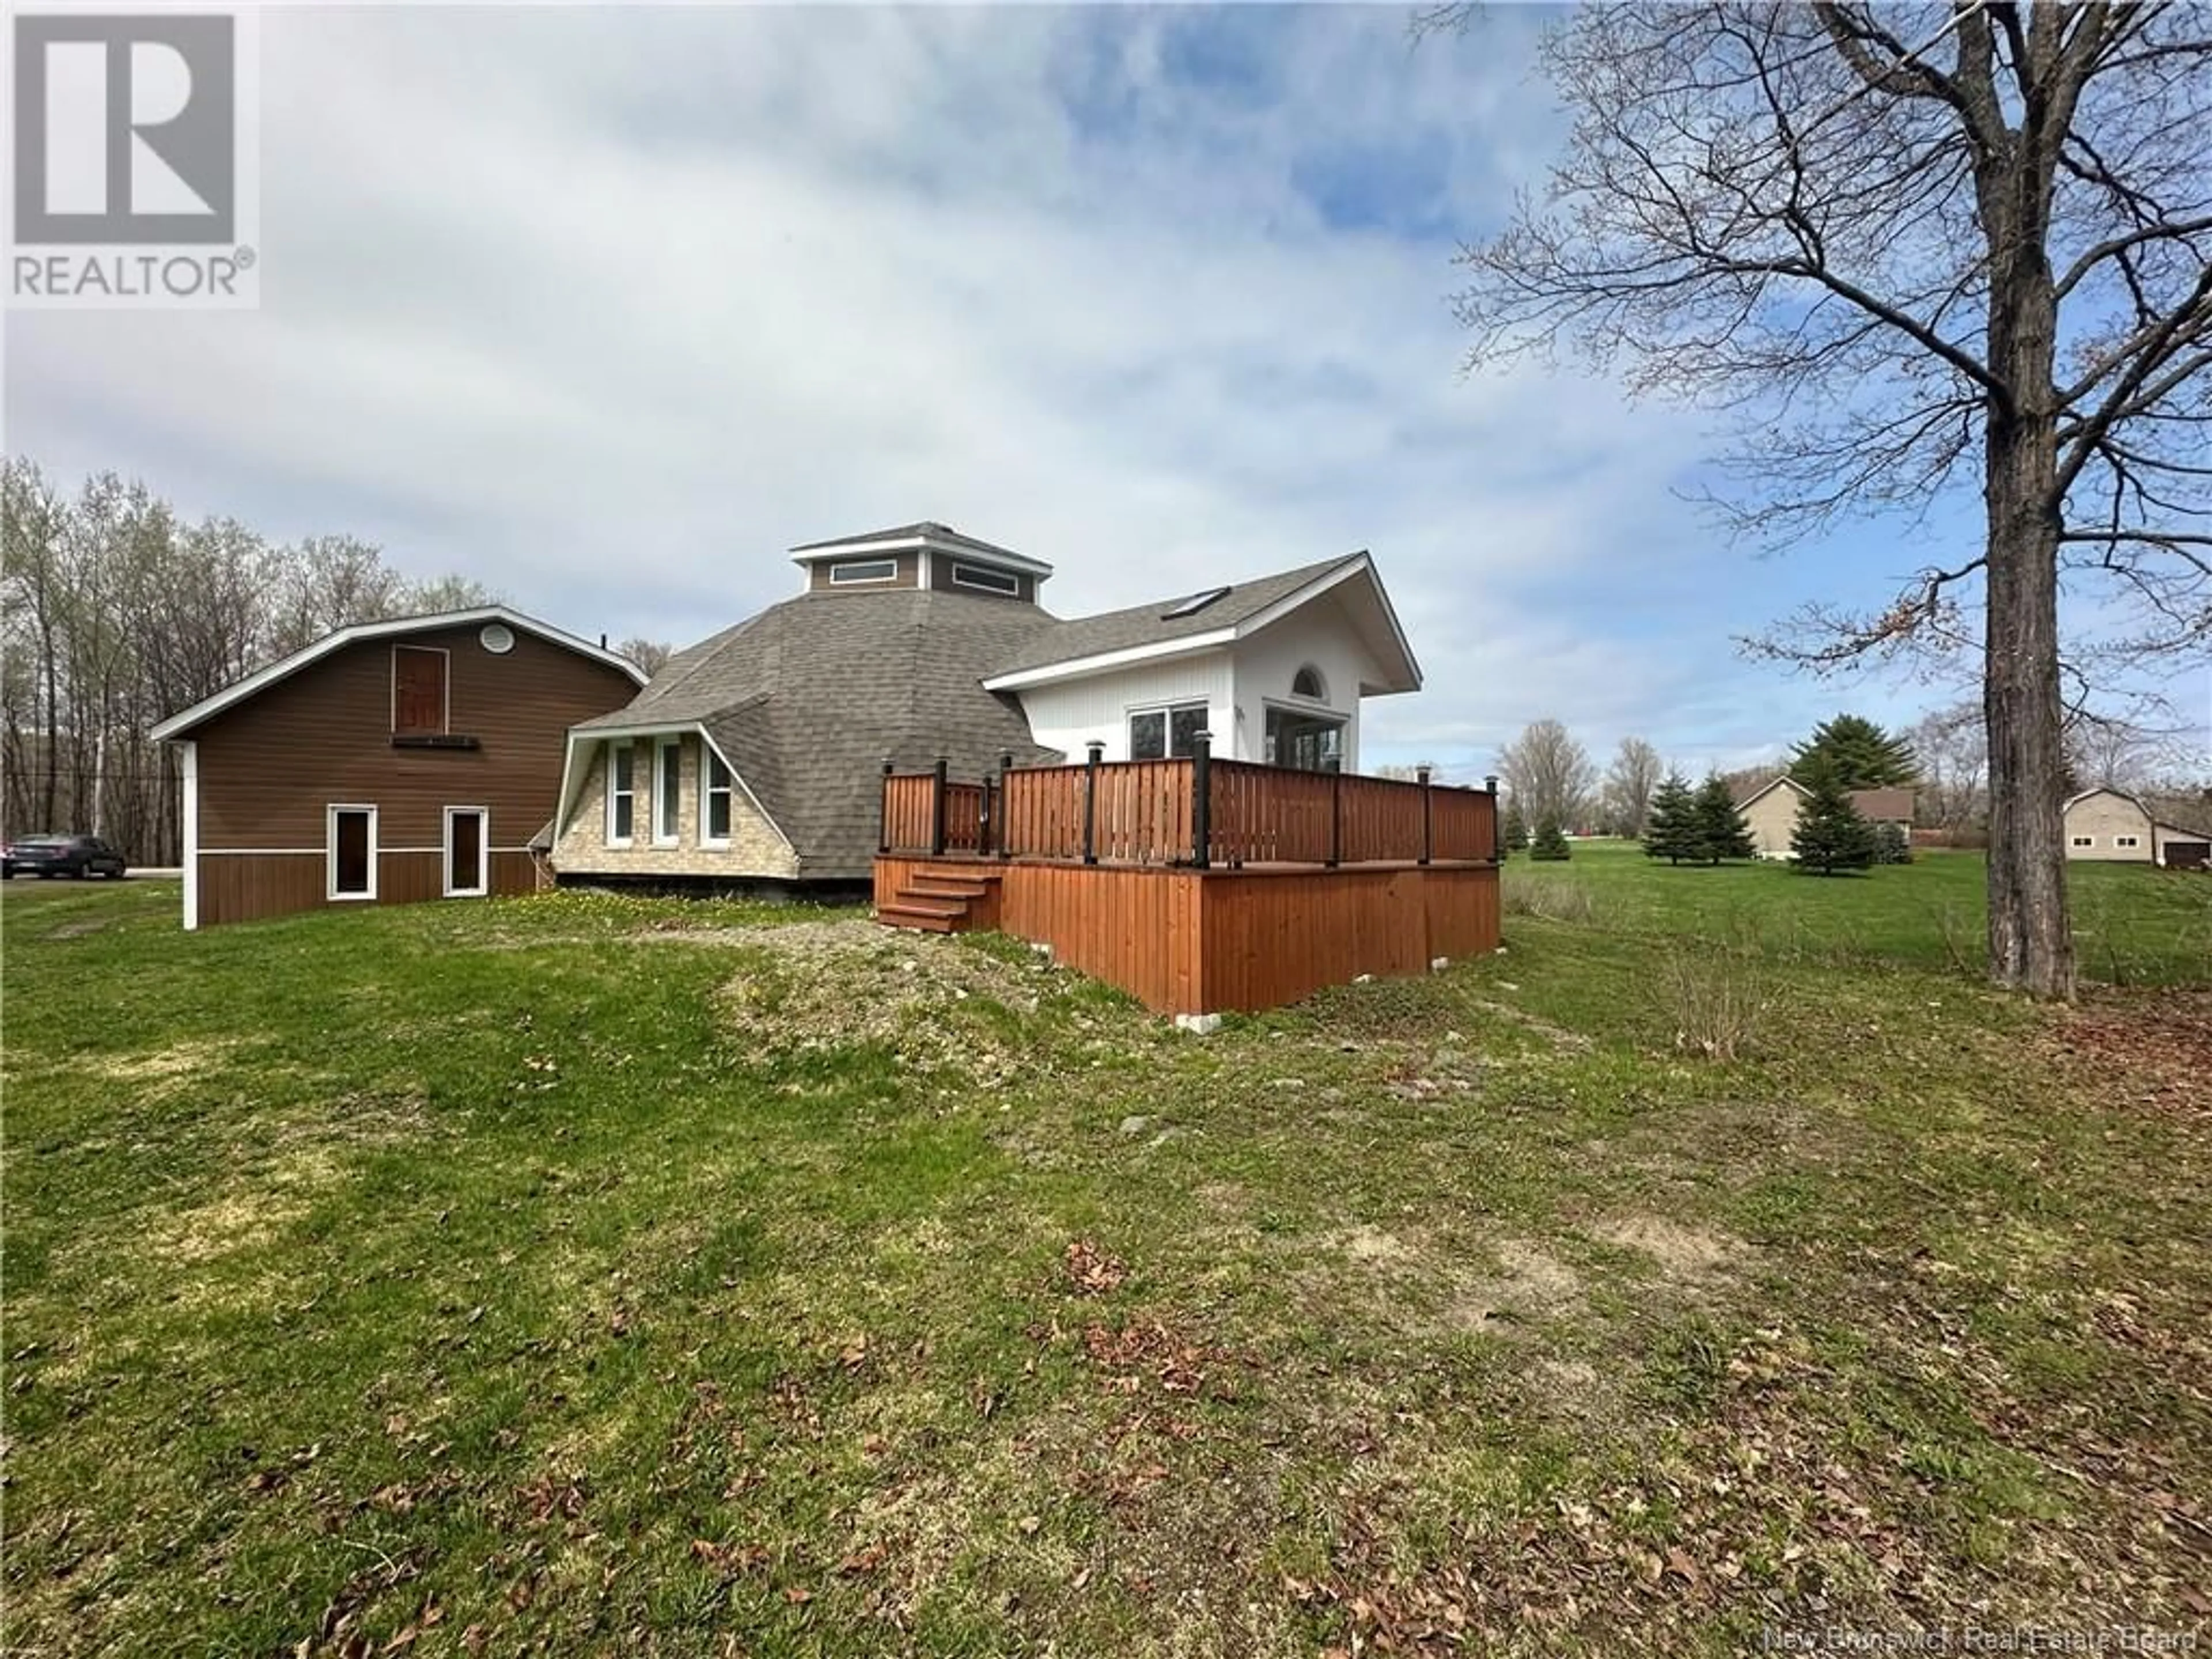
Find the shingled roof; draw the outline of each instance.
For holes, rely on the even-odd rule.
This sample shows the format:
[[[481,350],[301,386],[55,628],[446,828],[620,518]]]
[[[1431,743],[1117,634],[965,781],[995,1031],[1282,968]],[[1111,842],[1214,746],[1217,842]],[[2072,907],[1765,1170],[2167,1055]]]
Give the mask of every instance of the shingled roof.
[[[924,769],[945,754],[956,776],[980,777],[1010,750],[1019,763],[1060,763],[1060,754],[1035,745],[1016,700],[981,690],[981,681],[1052,619],[1033,605],[952,592],[905,589],[805,594],[778,605],[678,654],[628,707],[574,727],[578,733],[645,731],[700,722],[797,852],[801,878],[865,877],[877,845],[880,766],[887,757],[902,770]]]
[[[1032,635],[1020,647],[992,671],[991,678],[1012,675],[1122,650],[1159,645],[1230,629],[1289,597],[1323,576],[1364,556],[1357,553],[1260,578],[1093,616],[1052,623]],[[1173,615],[1185,601],[1199,600],[1210,592],[1218,595],[1185,614]]]

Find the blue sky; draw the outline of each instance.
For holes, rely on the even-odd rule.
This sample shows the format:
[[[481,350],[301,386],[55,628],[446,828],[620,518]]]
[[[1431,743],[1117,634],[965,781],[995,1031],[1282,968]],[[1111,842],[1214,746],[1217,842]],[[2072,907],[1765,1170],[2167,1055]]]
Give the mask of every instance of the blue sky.
[[[190,513],[231,514],[278,538],[347,531],[416,574],[460,570],[574,631],[691,641],[796,589],[788,545],[884,524],[933,517],[1056,563],[1046,603],[1073,614],[1371,548],[1427,672],[1425,691],[1370,705],[1367,755],[1478,775],[1528,720],[1558,715],[1601,757],[1633,732],[1692,769],[1765,757],[1841,707],[1899,723],[1958,693],[1881,679],[1820,685],[1739,658],[1732,642],[1813,597],[1875,604],[1926,556],[1882,526],[1762,560],[1682,501],[1715,444],[1694,413],[1632,406],[1605,380],[1526,368],[1464,378],[1450,256],[1540,179],[1560,122],[1529,61],[1544,10],[1501,7],[1470,33],[1414,44],[1400,10],[1301,9],[283,9],[263,15],[263,304],[255,313],[15,314],[4,365],[7,445],[66,477],[103,467],[139,475]]]

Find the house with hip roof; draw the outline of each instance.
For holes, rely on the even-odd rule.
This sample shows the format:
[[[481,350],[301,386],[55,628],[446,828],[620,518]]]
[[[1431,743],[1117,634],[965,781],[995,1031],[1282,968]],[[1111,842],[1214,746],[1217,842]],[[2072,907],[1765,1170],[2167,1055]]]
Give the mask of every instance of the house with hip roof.
[[[867,881],[878,846],[884,772],[926,770],[942,759],[954,775],[976,778],[1004,768],[1067,763],[1174,759],[1190,755],[1201,732],[1215,757],[1313,772],[1356,772],[1364,699],[1418,690],[1421,673],[1371,558],[1364,551],[1236,582],[1215,583],[1103,614],[1063,619],[1041,602],[1052,565],[933,521],[797,546],[801,592],[678,653],[632,700],[568,728],[558,806],[545,841],[562,881],[838,885]]]

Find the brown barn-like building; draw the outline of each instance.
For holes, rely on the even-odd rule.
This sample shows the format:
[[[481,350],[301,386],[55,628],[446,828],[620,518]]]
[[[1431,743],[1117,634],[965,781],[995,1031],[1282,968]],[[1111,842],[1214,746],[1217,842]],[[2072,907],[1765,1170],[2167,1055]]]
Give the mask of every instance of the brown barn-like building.
[[[529,892],[536,884],[530,841],[556,811],[568,728],[629,702],[647,677],[627,659],[500,605],[343,629],[161,723],[150,735],[181,746],[184,783],[184,925],[187,929],[350,902],[392,903]]]

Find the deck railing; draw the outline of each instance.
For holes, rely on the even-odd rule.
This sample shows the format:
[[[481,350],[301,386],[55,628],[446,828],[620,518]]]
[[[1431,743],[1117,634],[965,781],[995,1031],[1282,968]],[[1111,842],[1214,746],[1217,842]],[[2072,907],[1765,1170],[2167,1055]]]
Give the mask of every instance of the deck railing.
[[[878,851],[887,854],[965,854],[1107,864],[1232,867],[1255,864],[1337,865],[1386,862],[1495,862],[1498,850],[1495,783],[1481,790],[1436,786],[1424,770],[1416,781],[1299,770],[1213,758],[1202,738],[1189,757],[1108,763],[1094,752],[1086,764],[1016,768],[1006,757],[994,775],[979,782],[951,780],[942,761],[929,773],[900,774],[885,764]]]

